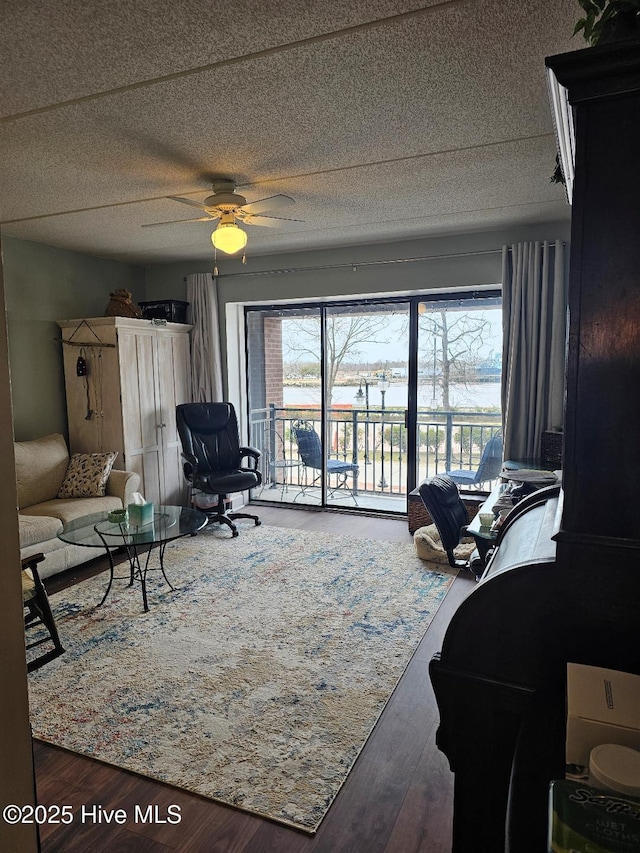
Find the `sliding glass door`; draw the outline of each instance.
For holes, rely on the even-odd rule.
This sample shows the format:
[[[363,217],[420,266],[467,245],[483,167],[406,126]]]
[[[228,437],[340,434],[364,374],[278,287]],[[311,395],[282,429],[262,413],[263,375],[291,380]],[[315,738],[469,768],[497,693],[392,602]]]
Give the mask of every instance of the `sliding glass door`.
[[[406,476],[406,419],[409,348],[409,303],[369,302],[312,307],[265,307],[246,310],[248,390],[252,443],[260,449],[263,484],[252,497],[259,499],[313,505],[405,512]]]
[[[501,399],[502,316],[500,295],[483,293],[455,299],[441,298],[421,301],[418,305],[417,402],[416,425],[416,482],[433,475],[449,472],[463,490],[488,489],[500,470]],[[486,447],[487,453],[495,451],[490,465],[482,465]],[[496,441],[488,443],[493,436],[497,436]]]
[[[274,308],[247,309],[246,318],[247,362],[248,368],[247,382],[251,443],[261,451],[260,466],[263,483],[251,496],[256,499],[317,505],[323,502],[324,488],[324,458],[323,435],[324,411],[322,350],[323,329],[322,313],[319,308]]]
[[[261,450],[262,486],[251,496],[255,499],[318,506],[406,513],[408,493],[425,477],[451,470],[475,471],[481,467],[485,446],[501,425],[500,400],[501,312],[499,292],[465,295],[358,300],[311,305],[246,307],[247,384],[252,444]],[[489,485],[468,475],[466,486],[477,488]]]
[[[370,301],[354,305],[336,305],[327,307],[325,315],[325,382],[327,457],[327,471],[351,462],[353,467],[345,482],[353,485],[352,495],[345,489],[335,488],[338,477],[333,478],[330,497],[333,504],[399,512],[404,512],[406,488],[406,439],[405,416],[408,394],[409,334],[409,304],[401,302],[392,303]]]

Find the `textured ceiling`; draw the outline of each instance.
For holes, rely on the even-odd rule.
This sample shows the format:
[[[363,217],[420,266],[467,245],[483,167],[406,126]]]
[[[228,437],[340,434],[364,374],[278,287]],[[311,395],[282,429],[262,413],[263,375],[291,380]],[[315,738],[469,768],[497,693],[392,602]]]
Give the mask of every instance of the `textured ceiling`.
[[[569,218],[569,210],[562,188],[549,182],[555,163],[555,142],[544,73],[544,56],[583,47],[570,33],[581,10],[576,0],[449,0],[343,0],[233,0],[104,0],[90,4],[83,0],[0,0],[0,218],[4,234],[115,259],[140,263],[211,258],[210,223],[178,223],[152,229],[141,225],[196,216],[198,211],[165,198],[173,194],[203,200],[215,176],[233,177],[248,202],[283,192],[297,201],[284,215],[303,219],[277,228],[248,227],[250,254],[383,241]]]

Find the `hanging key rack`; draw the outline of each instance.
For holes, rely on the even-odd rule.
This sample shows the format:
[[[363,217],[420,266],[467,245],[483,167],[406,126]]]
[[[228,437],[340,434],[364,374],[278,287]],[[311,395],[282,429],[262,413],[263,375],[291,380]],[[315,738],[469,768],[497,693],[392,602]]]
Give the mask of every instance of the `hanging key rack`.
[[[87,409],[86,420],[96,419],[98,433],[97,438],[98,450],[103,451],[102,426],[102,420],[104,416],[103,407],[103,393],[102,348],[115,348],[117,344],[103,342],[88,322],[82,319],[68,339],[62,339],[62,344],[81,348],[76,369],[77,376],[82,378],[85,384],[87,403]],[[96,339],[95,341],[73,341],[74,337],[84,325]],[[95,409],[91,405],[91,384],[93,388]],[[87,353],[97,349],[97,356],[92,353],[90,360]]]
[[[68,339],[62,339],[62,344],[65,345],[80,347],[96,347],[115,348],[116,344],[110,343],[102,342],[97,334],[87,321],[82,319]],[[84,342],[74,341],[73,339],[79,330],[83,325],[86,326],[96,339],[96,341]]]

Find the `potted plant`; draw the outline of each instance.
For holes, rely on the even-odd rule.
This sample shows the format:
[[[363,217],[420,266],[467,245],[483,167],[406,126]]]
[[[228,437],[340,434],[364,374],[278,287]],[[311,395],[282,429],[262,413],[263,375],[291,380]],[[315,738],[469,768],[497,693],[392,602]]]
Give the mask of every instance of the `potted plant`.
[[[586,14],[576,24],[573,35],[582,31],[585,40],[591,45],[637,37],[640,33],[640,0],[577,0]]]

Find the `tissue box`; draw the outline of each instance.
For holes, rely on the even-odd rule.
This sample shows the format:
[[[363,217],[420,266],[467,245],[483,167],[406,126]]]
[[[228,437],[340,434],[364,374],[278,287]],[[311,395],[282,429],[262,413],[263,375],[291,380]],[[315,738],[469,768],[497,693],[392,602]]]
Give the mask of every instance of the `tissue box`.
[[[144,504],[128,504],[129,524],[136,526],[141,526],[153,523],[154,513],[154,507],[153,503],[146,503]]]
[[[567,705],[566,762],[575,772],[578,767],[588,768],[590,751],[596,746],[607,743],[621,744],[638,750],[640,746],[640,676],[619,671],[572,663],[567,663]]]

